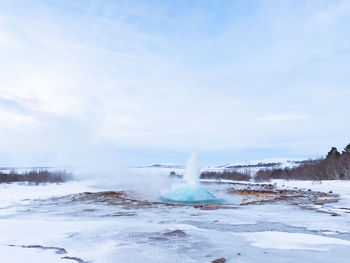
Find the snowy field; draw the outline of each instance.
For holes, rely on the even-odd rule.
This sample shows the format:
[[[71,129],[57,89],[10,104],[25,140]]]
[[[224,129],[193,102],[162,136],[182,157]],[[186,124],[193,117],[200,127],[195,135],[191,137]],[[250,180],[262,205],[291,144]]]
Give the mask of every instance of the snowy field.
[[[268,158],[270,159],[254,160],[253,161],[237,162],[219,166],[213,166],[203,167],[200,172],[222,172],[226,170],[252,174],[253,175],[261,169],[277,169],[292,168],[297,166],[306,161],[305,159],[295,158]],[[185,167],[177,165],[169,164],[154,164],[148,166],[135,168],[135,170],[141,170],[145,172],[159,173],[163,173],[165,172],[169,174],[172,171],[176,172],[176,174],[185,174]]]
[[[304,191],[318,191],[337,196],[336,201],[315,203],[305,201],[302,206],[291,202],[265,200],[246,204],[242,203],[244,196],[229,193],[233,184],[202,183],[223,203],[211,205],[172,205],[160,202],[156,195],[148,195],[138,188],[131,192],[120,193],[122,186],[98,185],[93,180],[87,181],[82,180],[73,182],[33,186],[14,184],[0,184],[0,244],[1,262],[128,262],[226,262],[259,262],[349,262],[350,254],[350,181],[326,181],[320,182],[298,181],[278,181],[268,182],[276,189]],[[237,185],[245,189],[253,185]],[[150,180],[154,179],[149,171]]]

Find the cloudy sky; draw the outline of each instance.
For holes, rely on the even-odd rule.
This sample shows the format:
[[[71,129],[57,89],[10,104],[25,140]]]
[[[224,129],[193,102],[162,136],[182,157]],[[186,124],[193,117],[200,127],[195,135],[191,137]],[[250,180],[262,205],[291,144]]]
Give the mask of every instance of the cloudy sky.
[[[331,146],[344,147],[350,140],[350,2],[332,0],[286,1],[223,1],[219,0],[177,1],[86,1],[44,0],[12,1],[0,0],[0,165],[74,165],[84,159],[92,161],[96,157],[125,162],[132,165],[142,165],[157,162],[184,163],[190,152],[197,151],[202,165],[224,164],[228,162],[276,157],[312,157],[324,155]]]

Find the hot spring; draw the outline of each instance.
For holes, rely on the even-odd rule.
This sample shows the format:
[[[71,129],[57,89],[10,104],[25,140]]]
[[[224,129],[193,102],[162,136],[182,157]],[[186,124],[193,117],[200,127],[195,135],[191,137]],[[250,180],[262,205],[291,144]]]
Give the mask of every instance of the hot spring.
[[[169,189],[162,191],[162,200],[166,202],[177,203],[184,203],[191,204],[202,203],[200,204],[207,203],[217,203],[218,201],[215,196],[208,191],[208,190],[201,186],[199,179],[200,172],[197,166],[197,158],[194,152],[189,159],[186,168],[185,174],[182,183],[174,185]]]

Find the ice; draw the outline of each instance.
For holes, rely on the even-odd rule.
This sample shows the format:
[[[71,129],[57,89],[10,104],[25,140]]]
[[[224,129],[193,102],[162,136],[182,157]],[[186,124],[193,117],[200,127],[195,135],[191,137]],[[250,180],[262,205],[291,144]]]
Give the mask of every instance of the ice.
[[[31,185],[12,183],[14,184],[0,184],[0,209],[8,206],[15,203],[23,203],[27,202],[32,199],[47,198],[58,195],[66,195],[72,193],[88,191],[95,190],[90,186],[94,183],[85,181],[73,181],[68,183],[60,184],[47,184]]]
[[[225,258],[227,263],[240,262],[311,262],[326,263],[331,262],[348,263],[350,255],[350,216],[349,181],[328,181],[318,184],[302,181],[273,181],[272,183],[290,188],[299,187],[326,192],[332,191],[342,199],[338,202],[326,204],[322,207],[331,210],[338,209],[338,216],[301,208],[297,205],[287,205],[280,202],[239,206],[241,205],[228,206],[230,199],[224,204],[209,206],[204,210],[202,206],[180,205],[162,205],[158,202],[127,206],[127,202],[120,205],[102,203],[98,200],[80,201],[76,199],[61,197],[76,193],[112,190],[92,187],[90,181],[80,181],[56,185],[52,184],[35,186],[11,184],[0,186],[0,202],[7,205],[0,206],[0,250],[3,262],[77,262],[69,258],[79,258],[85,262],[104,263],[114,262],[127,263],[173,262],[188,263],[198,262],[209,263],[218,258]],[[169,195],[176,194],[189,199],[206,199],[213,193],[218,198],[223,198],[232,185],[223,183],[207,183],[204,189],[199,183],[189,184],[182,182],[165,191]],[[167,236],[163,234],[177,230],[183,231],[186,236]],[[55,247],[66,249],[67,254],[57,254],[55,250],[46,248]],[[40,246],[44,248],[24,248],[26,246]],[[138,196],[142,196],[143,192],[137,192]]]
[[[253,246],[261,248],[286,249],[311,250],[319,251],[328,250],[330,245],[339,245],[350,246],[350,241],[341,239],[325,237],[323,236],[309,234],[299,233],[291,233],[275,231],[266,231],[262,232],[246,233],[239,234],[244,237],[251,242]]]
[[[56,254],[52,251],[48,250],[43,250],[43,251],[35,249],[24,249],[20,247],[0,246],[0,252],[1,258],[6,260],[8,259],[12,259],[9,261],[5,261],[7,262],[16,263],[20,263],[24,262],[29,263],[47,262],[54,263],[72,263],[72,260],[62,258],[62,256]]]

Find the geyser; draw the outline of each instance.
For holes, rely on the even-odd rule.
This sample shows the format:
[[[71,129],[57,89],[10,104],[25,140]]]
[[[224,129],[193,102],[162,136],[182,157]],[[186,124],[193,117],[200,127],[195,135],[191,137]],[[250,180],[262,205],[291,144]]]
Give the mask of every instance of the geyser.
[[[203,187],[200,185],[199,178],[199,170],[197,167],[197,161],[196,154],[192,152],[192,154],[188,161],[184,177],[184,182],[180,184],[172,186],[170,189],[162,191],[162,195],[163,199],[167,201],[180,202],[199,202],[203,203],[212,202],[216,201],[216,197]]]

